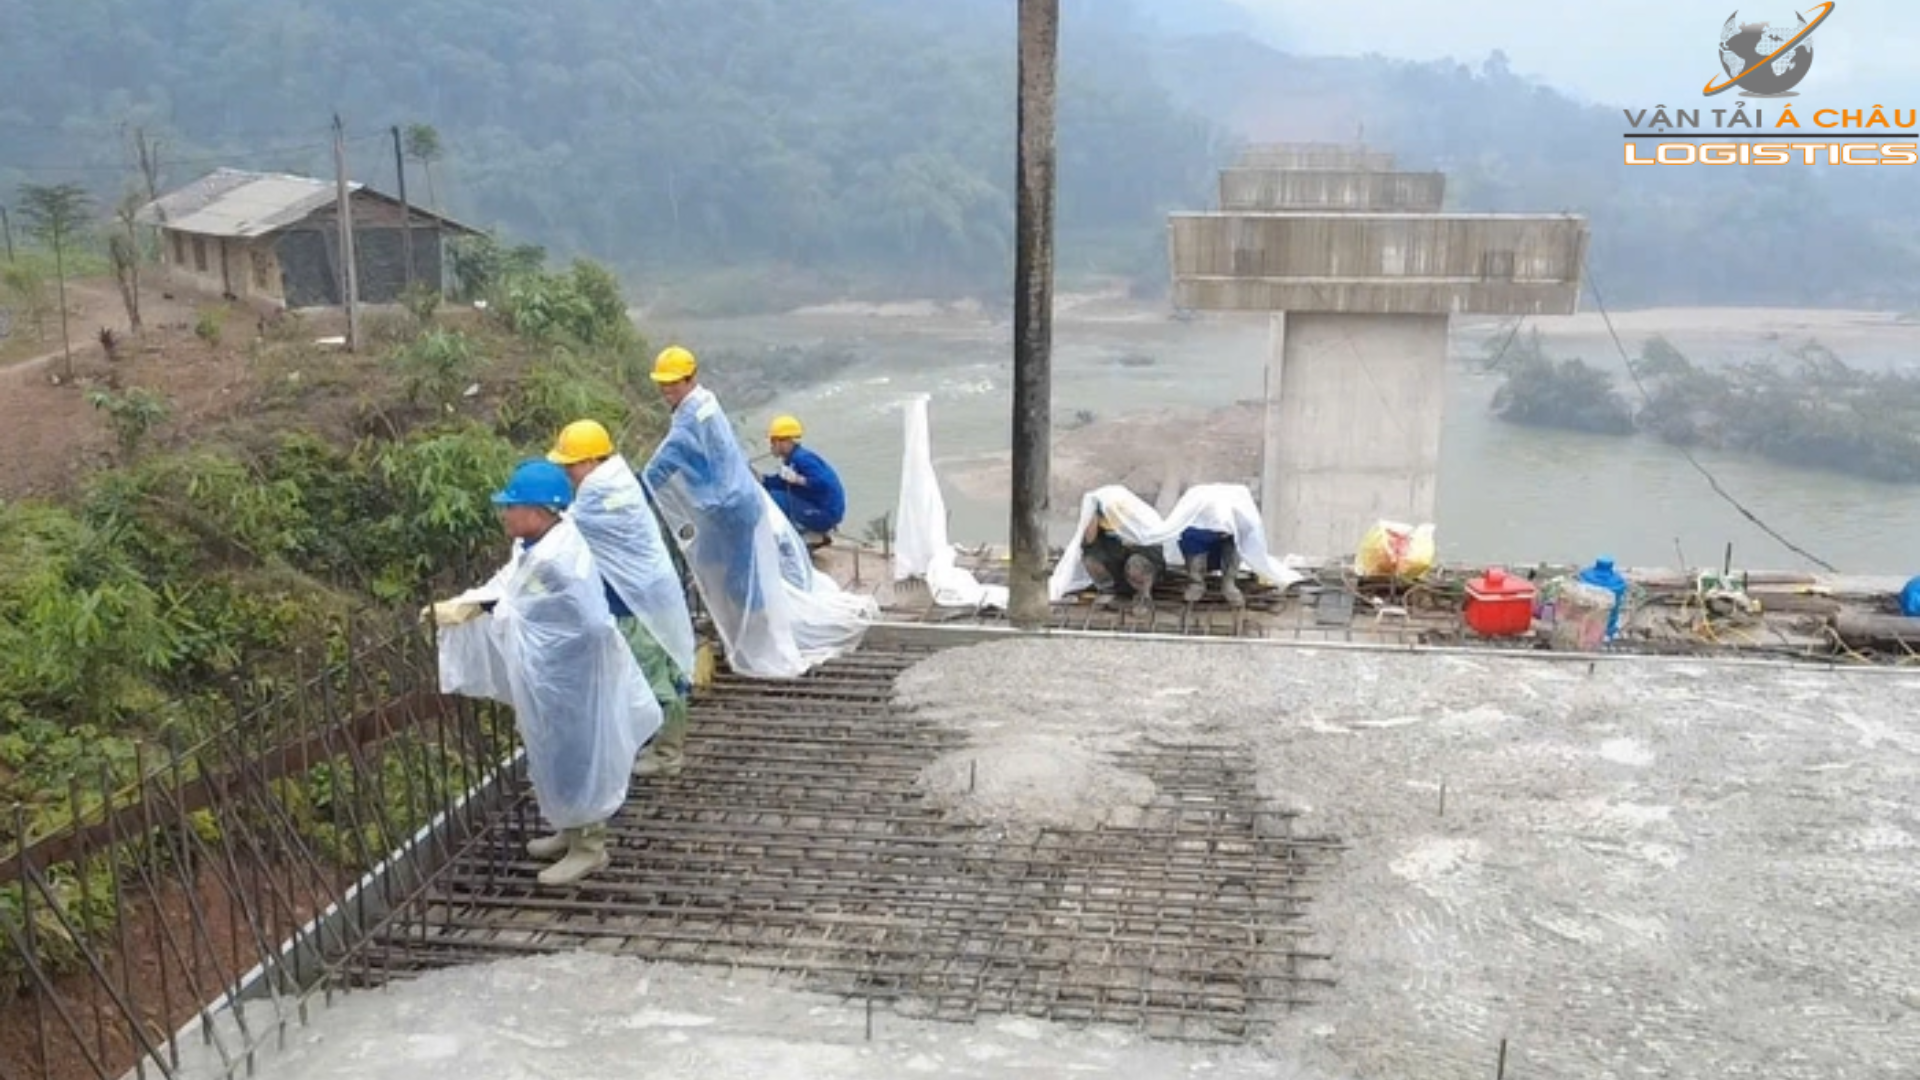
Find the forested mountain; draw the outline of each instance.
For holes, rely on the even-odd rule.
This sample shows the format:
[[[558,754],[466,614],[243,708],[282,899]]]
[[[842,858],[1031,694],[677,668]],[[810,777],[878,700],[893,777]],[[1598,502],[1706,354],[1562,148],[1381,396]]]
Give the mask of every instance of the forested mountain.
[[[122,124],[141,124],[165,139],[166,183],[184,182],[218,164],[328,174],[327,128],[336,109],[348,123],[355,176],[392,188],[390,125],[430,124],[440,132],[445,158],[411,172],[412,193],[464,218],[567,253],[590,253],[651,284],[720,269],[780,265],[854,286],[879,280],[898,291],[1000,291],[1010,265],[1013,179],[1014,0],[556,0],[532,6],[477,0],[175,0],[0,0],[9,46],[0,74],[0,200],[22,182],[80,181],[109,196],[130,179]],[[1910,236],[1887,227],[1882,202],[1837,198],[1837,185],[1802,168],[1644,169],[1621,175],[1617,111],[1580,106],[1500,68],[1287,57],[1240,35],[1240,12],[1224,0],[1064,0],[1060,123],[1061,270],[1164,276],[1164,212],[1209,204],[1213,172],[1243,137],[1367,138],[1413,163],[1447,166],[1462,207],[1584,210],[1594,215],[1599,273],[1620,302],[1910,302],[1915,277]]]

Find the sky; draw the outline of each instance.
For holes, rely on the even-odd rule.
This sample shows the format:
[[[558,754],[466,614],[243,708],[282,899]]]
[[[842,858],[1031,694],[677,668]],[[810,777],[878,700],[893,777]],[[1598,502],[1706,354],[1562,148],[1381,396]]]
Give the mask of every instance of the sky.
[[[1290,52],[1318,55],[1378,54],[1414,60],[1432,60],[1450,56],[1476,65],[1496,48],[1505,52],[1514,71],[1597,103],[1636,106],[1701,107],[1701,87],[1720,72],[1716,57],[1719,29],[1737,7],[1742,20],[1794,25],[1796,11],[1813,10],[1818,0],[1598,0],[1585,4],[1542,3],[1537,0],[1369,0],[1339,4],[1316,0],[1233,0],[1255,13],[1272,33],[1272,43]],[[1910,0],[1835,0],[1833,11],[1813,36],[1814,64],[1801,90],[1812,103],[1909,108],[1920,106],[1920,73],[1912,59],[1920,45],[1920,4]]]

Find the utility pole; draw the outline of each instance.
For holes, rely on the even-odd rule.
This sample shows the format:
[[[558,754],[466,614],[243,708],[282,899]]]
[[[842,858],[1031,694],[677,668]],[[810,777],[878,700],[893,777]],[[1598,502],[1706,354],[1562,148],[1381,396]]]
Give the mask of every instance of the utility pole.
[[[339,231],[339,245],[342,268],[342,293],[347,315],[347,350],[357,352],[360,344],[357,296],[357,272],[345,146],[344,125],[336,112],[334,119],[334,152],[336,168],[337,194],[336,213]]]
[[[4,232],[7,261],[11,263],[15,261],[14,247],[9,215],[5,206],[0,205],[0,232]]]
[[[1053,287],[1053,226],[1055,191],[1055,125],[1059,0],[1019,0],[1017,193],[1014,316],[1014,370],[1012,436],[1010,619],[1016,627],[1030,631],[1045,627],[1049,616],[1048,517],[1050,499],[1051,405],[1050,367]]]
[[[391,129],[398,181],[398,193],[403,217],[402,228],[405,275],[405,284],[410,287],[415,281],[415,267],[411,223],[411,215],[406,186],[406,172],[401,128],[395,124]]]

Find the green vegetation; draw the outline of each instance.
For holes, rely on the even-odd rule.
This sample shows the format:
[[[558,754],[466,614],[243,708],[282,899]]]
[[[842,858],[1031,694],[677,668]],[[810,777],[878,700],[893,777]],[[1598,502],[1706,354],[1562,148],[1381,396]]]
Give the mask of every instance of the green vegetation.
[[[971,13],[952,3],[904,4],[889,0],[822,0],[802,6],[755,0],[691,6],[666,0],[570,0],[557,8],[478,5],[440,0],[412,6],[397,33],[390,8],[369,0],[195,0],[166,11],[132,0],[50,6],[0,0],[0,18],[37,46],[0,71],[0,199],[25,181],[117,178],[132,156],[121,125],[138,125],[161,140],[160,187],[187,183],[220,164],[331,176],[327,131],[333,109],[347,120],[354,175],[391,192],[396,188],[389,125],[400,124],[415,200],[620,267],[626,277],[676,291],[690,274],[783,267],[819,301],[840,290],[935,296],[1004,291],[1012,258],[1015,54],[1011,10]],[[1163,212],[1204,202],[1227,142],[1218,130],[1176,106],[1148,79],[1145,46],[1091,10],[1063,35],[1060,164],[1061,270],[1163,276]]]
[[[490,499],[518,459],[542,451],[562,424],[585,415],[602,420],[641,456],[664,428],[665,414],[647,373],[650,354],[625,312],[616,278],[588,262],[554,272],[520,260],[491,279],[486,313],[437,313],[422,299],[392,325],[392,346],[360,357],[317,345],[295,316],[249,347],[259,392],[238,417],[179,450],[148,445],[149,434],[168,417],[168,402],[145,388],[95,390],[88,398],[115,431],[121,454],[63,502],[0,503],[0,801],[22,807],[25,837],[42,837],[73,819],[73,786],[125,785],[167,759],[169,747],[197,746],[234,720],[236,708],[263,708],[264,734],[287,722],[274,712],[317,662],[336,662],[364,643],[353,627],[386,624],[493,571],[505,547]],[[371,763],[337,757],[275,783],[278,808],[310,850],[347,868],[363,868],[432,812],[418,793],[471,779],[478,765],[445,744],[403,733],[384,740]],[[189,839],[164,829],[86,864],[50,868],[69,915],[94,934],[111,927],[111,857],[147,863],[193,847]],[[80,957],[72,934],[39,904],[39,958],[54,972],[74,971]],[[335,693],[355,702],[393,687],[327,675]],[[213,837],[234,822],[209,811],[193,826]],[[0,960],[0,989],[22,978],[16,954]],[[0,887],[0,909],[20,913],[20,890]],[[23,838],[10,816],[0,820],[0,845]]]
[[[1612,376],[1577,359],[1555,360],[1546,354],[1536,333],[1504,350],[1488,347],[1507,377],[1492,403],[1500,418],[1520,424],[1613,435],[1645,432],[1675,445],[1754,454],[1779,463],[1898,483],[1920,483],[1920,376],[1867,372],[1850,366],[1818,343],[1810,342],[1779,358],[1757,359],[1718,369],[1696,365],[1660,336],[1648,340],[1634,364],[1636,409],[1616,387]]]
[[[1538,329],[1533,329],[1524,341],[1511,337],[1488,344],[1488,366],[1507,374],[1491,405],[1499,417],[1515,424],[1622,436],[1635,430],[1632,411],[1624,398],[1613,388],[1611,376],[1577,358],[1556,361],[1546,353]]]
[[[66,504],[0,503],[0,800],[26,803],[34,820],[64,799],[66,778],[133,762],[137,745],[173,728],[191,736],[226,707],[203,699],[205,689],[247,672],[264,690],[282,682],[293,649],[319,656],[339,648],[345,618],[411,605],[493,568],[503,543],[488,499],[519,457],[538,451],[564,422],[589,414],[605,422],[639,452],[662,428],[663,412],[645,374],[645,347],[617,303],[618,283],[598,267],[579,263],[565,272],[523,271],[499,282],[489,316],[458,327],[430,323],[380,357],[355,357],[317,347],[302,333],[256,342],[252,361],[266,377],[258,402],[239,419],[185,449],[159,451],[144,440],[167,417],[167,402],[143,388],[98,391],[90,398],[117,432],[121,462],[96,474]]]

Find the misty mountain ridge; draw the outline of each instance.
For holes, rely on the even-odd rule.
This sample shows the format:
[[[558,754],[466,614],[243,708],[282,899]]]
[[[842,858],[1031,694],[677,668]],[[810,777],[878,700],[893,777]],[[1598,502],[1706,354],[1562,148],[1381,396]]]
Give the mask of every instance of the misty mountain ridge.
[[[0,199],[24,182],[74,180],[110,197],[129,179],[120,125],[140,122],[167,139],[167,184],[185,183],[218,164],[330,175],[326,127],[336,108],[348,120],[355,176],[391,190],[394,167],[388,125],[434,124],[447,151],[431,170],[444,209],[563,254],[592,254],[651,287],[714,274],[775,304],[767,267],[817,293],[1003,296],[1012,249],[1015,11],[1013,0],[731,0],[695,7],[662,0],[562,0],[537,8],[426,0],[396,10],[369,0],[187,0],[164,9],[135,0],[66,4],[0,0],[0,20],[36,45],[0,70]],[[1838,177],[1794,167],[1622,169],[1619,108],[1583,104],[1513,73],[1497,54],[1468,64],[1290,56],[1255,38],[1273,28],[1231,0],[1063,0],[1059,139],[1059,263],[1063,276],[1119,275],[1147,294],[1165,285],[1165,213],[1211,206],[1215,173],[1246,140],[1364,141],[1394,151],[1406,168],[1446,168],[1452,205],[1469,210],[1577,210],[1593,217],[1595,270],[1618,304],[1884,304],[1910,308],[1920,272],[1910,225],[1911,186],[1858,168]]]

